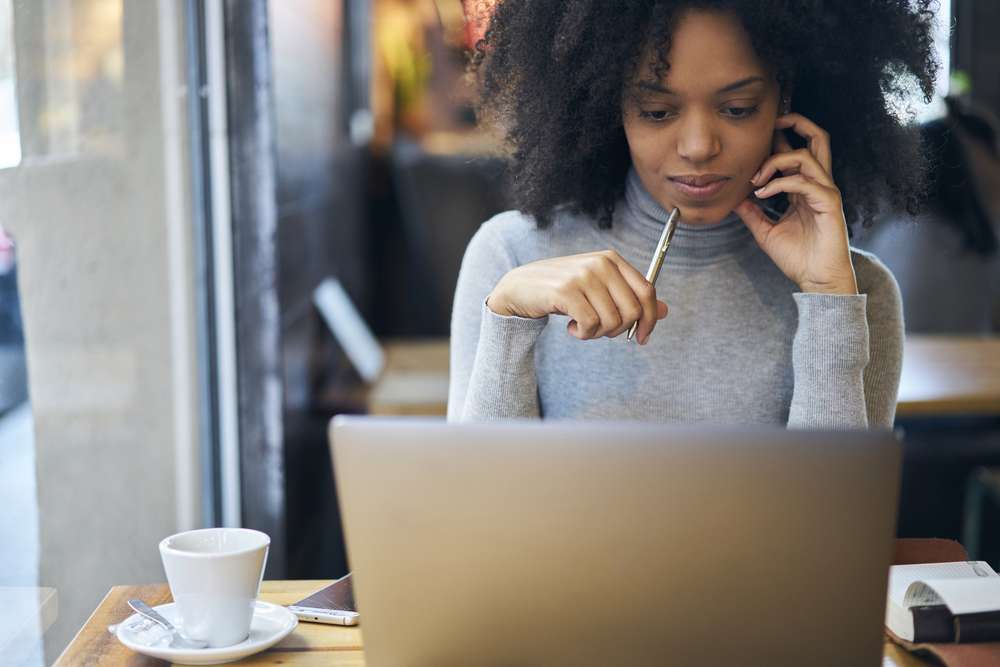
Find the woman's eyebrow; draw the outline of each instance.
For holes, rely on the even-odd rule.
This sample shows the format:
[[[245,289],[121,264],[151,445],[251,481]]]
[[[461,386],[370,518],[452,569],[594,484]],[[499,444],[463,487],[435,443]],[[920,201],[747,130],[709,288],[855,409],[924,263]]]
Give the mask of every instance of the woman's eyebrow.
[[[757,82],[766,82],[763,76],[751,76],[726,85],[716,91],[716,95],[735,90]],[[644,80],[638,83],[640,88],[664,94],[673,95],[679,94],[655,81]]]

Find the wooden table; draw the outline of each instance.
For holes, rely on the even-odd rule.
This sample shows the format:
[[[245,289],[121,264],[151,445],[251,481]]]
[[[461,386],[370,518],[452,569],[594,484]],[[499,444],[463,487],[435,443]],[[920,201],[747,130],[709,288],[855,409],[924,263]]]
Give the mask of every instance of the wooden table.
[[[386,361],[385,370],[368,395],[367,408],[369,413],[375,415],[432,415],[441,416],[446,415],[449,377],[449,339],[401,339],[387,342],[385,346]]]
[[[903,371],[899,392],[897,415],[905,417],[922,416],[1000,416],[1000,337],[976,337],[908,335],[905,342]]]
[[[120,622],[133,613],[126,604],[129,598],[141,598],[152,606],[172,601],[167,584],[136,586],[115,586],[105,597],[77,635],[54,664],[59,667],[86,667],[102,665],[126,665],[130,667],[153,666],[162,667],[166,662],[138,654],[125,647],[107,631],[107,625]],[[296,630],[275,647],[235,663],[241,665],[320,665],[332,667],[350,666],[357,667],[364,665],[360,628],[300,622]],[[331,581],[300,580],[296,581],[263,581],[260,599],[282,605],[291,604],[331,583]]]
[[[129,667],[162,666],[164,662],[137,654],[123,646],[106,630],[109,624],[118,623],[132,613],[125,602],[130,598],[141,598],[154,605],[171,601],[168,588],[165,584],[140,586],[115,586],[107,595],[57,661],[55,667],[78,667],[104,665],[125,665]],[[295,631],[275,647],[233,664],[246,665],[300,665],[334,667],[363,667],[364,661],[360,628],[353,628],[300,622]],[[327,585],[330,581],[264,581],[260,599],[283,605],[290,604]],[[931,663],[919,659],[886,642],[882,667],[925,667]],[[822,646],[817,646],[818,651],[827,650]]]
[[[424,415],[445,416],[447,408],[449,373],[449,339],[427,338],[422,339],[391,339],[381,341],[385,355],[385,366],[379,378],[372,385],[346,385],[342,378],[332,378],[328,385],[320,390],[316,409],[330,413],[365,413],[385,416]]]
[[[930,416],[1000,416],[1000,337],[973,337],[926,335],[907,335],[905,342],[904,360],[896,414],[903,417]],[[367,395],[367,412],[383,415],[442,415],[446,413],[448,385],[448,339],[386,341],[386,372]]]

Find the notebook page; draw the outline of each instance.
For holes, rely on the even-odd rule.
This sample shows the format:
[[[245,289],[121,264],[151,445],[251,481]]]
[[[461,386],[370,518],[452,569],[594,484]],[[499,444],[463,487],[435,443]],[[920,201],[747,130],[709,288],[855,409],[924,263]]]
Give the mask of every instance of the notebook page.
[[[904,606],[945,604],[951,613],[955,615],[995,611],[1000,610],[1000,577],[995,576],[976,579],[936,579],[917,581],[909,586],[904,599]]]
[[[890,566],[888,593],[889,599],[901,607],[913,606],[904,602],[908,588],[915,582],[920,581],[937,580],[974,579],[984,577],[998,577],[997,573],[984,561],[960,561],[956,562],[901,565]]]

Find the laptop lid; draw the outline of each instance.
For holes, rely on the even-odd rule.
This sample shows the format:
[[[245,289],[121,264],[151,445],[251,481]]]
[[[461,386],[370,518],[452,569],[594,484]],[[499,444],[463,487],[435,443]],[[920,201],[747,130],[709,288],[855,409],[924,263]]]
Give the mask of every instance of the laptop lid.
[[[780,429],[726,429],[645,424],[537,421],[456,425],[437,420],[336,417],[330,431],[337,487],[364,635],[367,665],[566,665],[657,664],[880,665],[888,565],[892,559],[901,447],[888,432],[811,432]]]

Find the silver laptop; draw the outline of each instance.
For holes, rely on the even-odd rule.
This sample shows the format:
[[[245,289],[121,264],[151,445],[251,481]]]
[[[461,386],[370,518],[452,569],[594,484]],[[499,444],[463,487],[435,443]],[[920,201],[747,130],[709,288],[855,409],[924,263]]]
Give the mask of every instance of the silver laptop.
[[[891,433],[703,428],[645,424],[541,421],[456,425],[433,419],[336,417],[330,427],[336,481],[364,639],[366,662],[369,666],[590,665],[880,665],[888,567],[893,553],[901,448]]]

